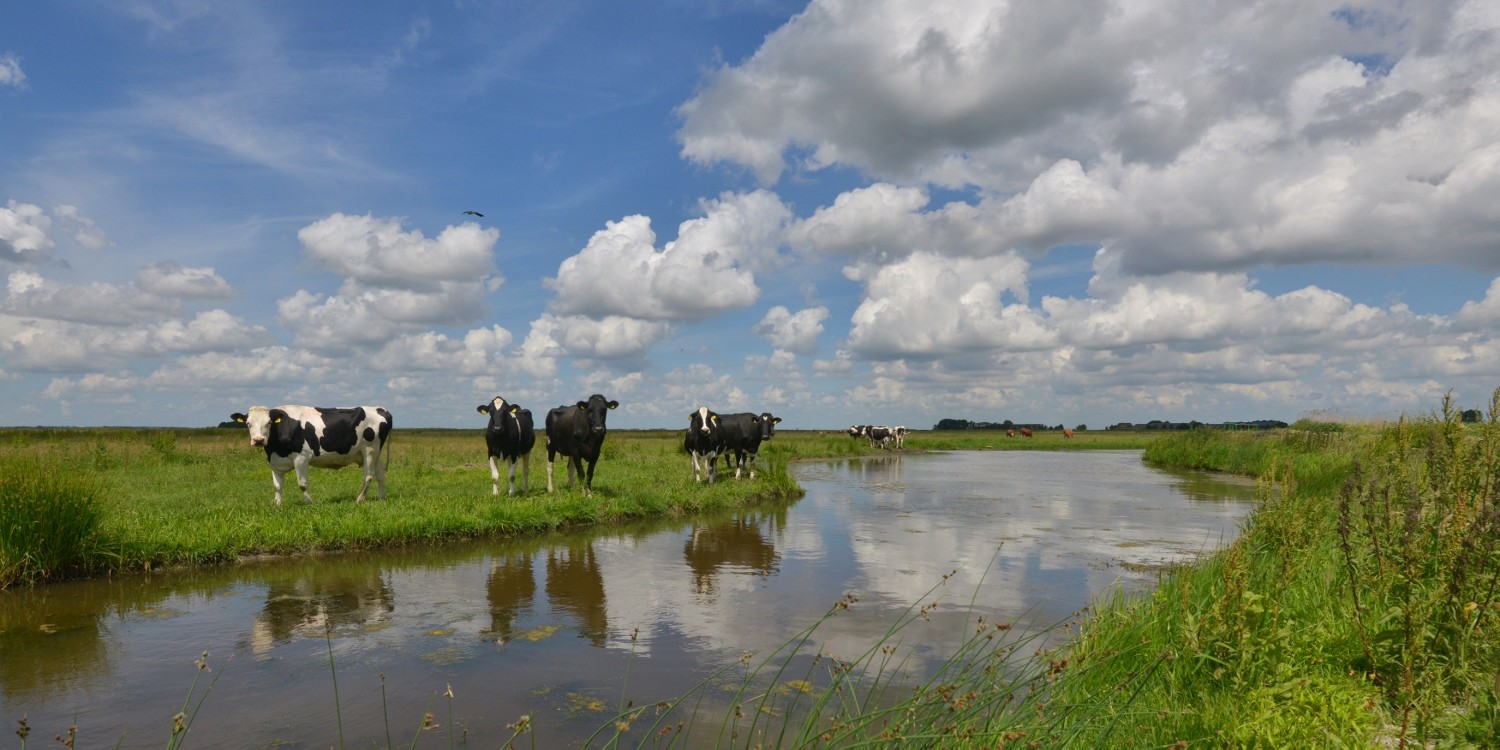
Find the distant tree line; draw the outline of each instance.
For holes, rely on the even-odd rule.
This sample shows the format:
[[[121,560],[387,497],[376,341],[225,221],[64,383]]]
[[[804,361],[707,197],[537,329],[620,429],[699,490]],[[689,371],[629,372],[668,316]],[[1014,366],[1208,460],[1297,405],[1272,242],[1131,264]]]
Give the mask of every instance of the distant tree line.
[[[1053,430],[1060,431],[1064,429],[1064,424],[1050,425],[1035,423],[1016,423],[1010,420],[998,422],[975,421],[960,419],[945,418],[941,420],[934,426],[933,430],[1006,430],[1013,429],[1017,430],[1025,428],[1035,431]],[[1073,429],[1078,430],[1087,429],[1085,425],[1078,425]]]
[[[1137,430],[1141,431],[1172,430],[1186,430],[1201,427],[1230,430],[1259,430],[1289,427],[1287,423],[1277,420],[1263,420],[1210,423],[1196,421],[1184,422],[1172,422],[1160,420],[1153,420],[1146,423],[1119,422],[1104,429],[1111,430]],[[1017,423],[1010,420],[999,422],[978,421],[949,418],[945,418],[938,421],[933,430],[1003,430],[1029,428],[1034,431],[1050,430],[1057,431],[1064,429],[1064,424],[1048,425],[1036,423]],[[1072,429],[1078,431],[1087,430],[1087,425],[1080,424]]]

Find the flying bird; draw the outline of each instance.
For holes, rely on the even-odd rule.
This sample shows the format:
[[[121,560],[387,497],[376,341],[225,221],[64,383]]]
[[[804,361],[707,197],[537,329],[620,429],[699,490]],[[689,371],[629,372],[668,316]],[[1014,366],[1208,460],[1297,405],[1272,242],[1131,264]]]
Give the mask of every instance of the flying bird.
[[[483,218],[484,214],[477,211],[469,210],[465,210],[467,211],[461,212],[466,215],[472,215]]]

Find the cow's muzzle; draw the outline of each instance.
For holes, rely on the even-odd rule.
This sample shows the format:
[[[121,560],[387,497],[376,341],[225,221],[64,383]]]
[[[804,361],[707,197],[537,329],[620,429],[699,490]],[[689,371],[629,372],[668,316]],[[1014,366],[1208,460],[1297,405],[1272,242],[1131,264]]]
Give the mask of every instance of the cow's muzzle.
[[[263,446],[267,439],[260,437],[253,437],[251,441],[252,446],[256,447]]]

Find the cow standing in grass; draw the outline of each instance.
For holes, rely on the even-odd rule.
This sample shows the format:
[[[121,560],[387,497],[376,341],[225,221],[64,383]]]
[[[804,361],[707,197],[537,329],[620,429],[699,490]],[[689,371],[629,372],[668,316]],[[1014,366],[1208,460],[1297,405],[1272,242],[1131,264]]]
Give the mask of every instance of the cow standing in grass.
[[[774,437],[774,426],[782,420],[767,412],[758,415],[750,413],[722,415],[720,421],[726,459],[735,466],[735,477],[740,478],[743,472],[748,471],[749,478],[753,479],[755,475],[755,460],[761,443]]]
[[[684,436],[684,447],[690,454],[695,482],[701,481],[700,474],[705,475],[709,485],[715,483],[718,454],[725,448],[720,423],[720,416],[706,407],[701,407],[690,414],[689,426]],[[700,459],[704,467],[700,471]]]
[[[592,477],[607,431],[607,412],[618,407],[618,401],[608,400],[602,395],[594,394],[586,401],[579,401],[574,405],[557,407],[549,411],[545,421],[547,460],[548,492],[554,492],[553,467],[555,455],[559,453],[568,458],[568,487],[572,489],[575,472],[582,481],[585,496],[590,496]]]
[[[497,496],[500,476],[499,461],[508,463],[509,495],[516,495],[516,467],[518,458],[522,466],[522,493],[529,491],[529,458],[535,443],[534,427],[531,412],[507,401],[498,395],[491,402],[477,406],[478,413],[489,415],[489,421],[485,434],[492,480],[492,494]]]
[[[386,499],[385,472],[390,452],[381,461],[381,451],[387,444],[393,425],[391,413],[378,405],[346,408],[328,408],[293,405],[273,407],[255,406],[242,413],[231,414],[231,420],[247,425],[252,446],[264,448],[272,472],[276,506],[281,504],[284,474],[294,470],[305,501],[313,502],[308,490],[308,468],[313,467],[336,469],[352,464],[363,467],[364,477],[356,502],[363,501],[372,478],[377,481],[379,499]]]

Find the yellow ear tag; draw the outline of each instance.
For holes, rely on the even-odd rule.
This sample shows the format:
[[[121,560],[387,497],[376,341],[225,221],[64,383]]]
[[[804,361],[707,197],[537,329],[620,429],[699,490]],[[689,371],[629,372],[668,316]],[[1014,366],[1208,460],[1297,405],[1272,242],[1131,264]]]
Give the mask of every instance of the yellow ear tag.
[[[277,418],[273,420],[273,422],[278,424],[282,421],[281,418]]]

